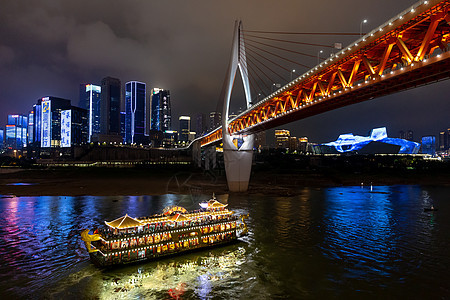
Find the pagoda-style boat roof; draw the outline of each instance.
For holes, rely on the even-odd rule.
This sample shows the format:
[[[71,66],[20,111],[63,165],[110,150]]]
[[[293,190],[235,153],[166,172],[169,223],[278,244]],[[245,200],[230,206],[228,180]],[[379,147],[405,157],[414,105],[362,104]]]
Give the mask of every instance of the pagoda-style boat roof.
[[[218,201],[214,199],[212,199],[208,201],[208,208],[220,208],[228,206],[228,204],[223,204]]]
[[[178,214],[172,215],[174,216],[169,217],[169,221],[177,222],[181,222],[188,221],[191,219],[185,216],[185,215],[177,213]]]
[[[136,219],[131,217],[126,214],[126,215],[110,222],[106,222],[105,220],[105,224],[113,228],[119,229],[123,229],[128,228],[140,226],[144,225],[143,223]]]

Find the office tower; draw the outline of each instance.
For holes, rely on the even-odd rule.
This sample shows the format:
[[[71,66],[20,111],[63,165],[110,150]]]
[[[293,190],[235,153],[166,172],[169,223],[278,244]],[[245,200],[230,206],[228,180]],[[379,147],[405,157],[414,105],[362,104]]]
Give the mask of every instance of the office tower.
[[[100,129],[101,107],[101,86],[96,85],[92,84],[80,84],[80,98],[79,107],[87,110],[88,114],[88,142],[91,142],[92,138],[92,135],[100,133]]]
[[[185,142],[189,140],[190,130],[190,117],[188,116],[180,116],[179,119],[179,140]]]
[[[211,112],[210,115],[210,125],[209,127],[210,131],[211,131],[217,128],[223,124],[221,124],[222,120],[221,117],[221,113],[219,112]]]
[[[4,129],[2,128],[0,128],[0,151],[3,147],[4,139]]]
[[[99,139],[99,141],[122,141],[120,129],[121,85],[120,80],[115,78],[110,77],[102,78],[101,87],[101,94],[100,117],[100,134],[102,135]]]
[[[146,99],[146,84],[141,82],[134,81],[126,82],[125,89],[125,142],[129,144],[133,144],[135,143],[140,144],[144,143],[145,125]]]
[[[29,144],[33,143],[34,139],[34,129],[33,131],[34,123],[34,111],[32,111],[28,114],[28,118],[27,133],[28,135],[27,140],[27,144]]]
[[[120,116],[121,132],[121,136],[123,140],[123,143],[126,143],[125,138],[125,127],[126,117],[126,113],[124,112],[120,112]]]
[[[151,130],[168,131],[172,130],[171,121],[171,109],[170,92],[169,90],[165,90],[158,88],[154,88],[151,92]]]
[[[300,153],[304,153],[304,154],[308,152],[308,138],[306,137],[303,137],[299,138],[299,144],[298,149]]]
[[[208,130],[208,124],[206,116],[204,113],[198,113],[196,117],[196,129],[197,137],[203,136]]]
[[[276,148],[282,148],[284,149],[289,148],[289,143],[290,131],[288,130],[275,130],[275,136],[276,144]]]
[[[13,149],[21,149],[27,145],[27,140],[28,120],[27,116],[23,115],[19,115],[15,114],[16,115],[8,115],[8,121],[6,127],[6,138],[5,143],[8,148]]]
[[[45,148],[56,147],[60,146],[61,136],[61,111],[64,110],[70,109],[71,105],[70,100],[54,97],[45,97],[38,100],[37,106],[40,106],[41,117],[40,118],[40,133],[36,133],[40,135],[40,144],[41,148]]]
[[[293,152],[298,150],[299,142],[297,138],[297,137],[290,136],[289,139],[289,152]]]
[[[435,155],[436,149],[436,147],[435,136],[423,136],[422,139],[421,150],[422,154]]]

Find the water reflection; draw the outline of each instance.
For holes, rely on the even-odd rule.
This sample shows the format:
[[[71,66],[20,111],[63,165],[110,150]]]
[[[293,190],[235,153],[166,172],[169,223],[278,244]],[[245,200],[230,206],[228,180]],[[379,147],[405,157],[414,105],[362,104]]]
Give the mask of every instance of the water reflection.
[[[68,298],[78,295],[82,298],[127,298],[168,299],[179,296],[183,299],[270,299],[365,298],[375,296],[381,298],[440,298],[450,294],[449,273],[447,267],[450,262],[449,250],[450,216],[449,187],[424,188],[419,186],[378,186],[374,187],[341,187],[321,189],[302,188],[297,196],[283,197],[260,195],[230,195],[228,206],[239,214],[250,214],[248,221],[250,233],[241,243],[143,264],[106,271],[99,270],[90,264],[79,234],[83,228],[94,228],[105,220],[112,220],[127,213],[133,216],[142,216],[161,211],[166,205],[175,204],[183,206],[190,210],[198,208],[198,202],[209,199],[210,194],[194,199],[188,195],[109,197],[0,197],[0,295],[12,298],[48,297],[57,299]],[[439,212],[424,212],[423,208],[432,205],[439,206]]]
[[[193,254],[180,258],[166,260],[104,272],[100,278],[92,276],[90,285],[84,296],[102,299],[127,298],[164,299],[172,298],[176,299],[185,298],[210,299],[213,289],[218,289],[227,283],[237,281],[240,276],[240,266],[245,262],[245,251],[243,247],[235,246],[225,250],[213,251],[206,254]],[[79,278],[84,276],[85,269],[61,282],[58,288],[50,294],[50,298],[59,298],[64,295],[66,291],[75,288],[79,285]]]
[[[400,262],[413,251],[423,251],[425,244],[423,239],[430,235],[433,228],[429,223],[423,222],[423,212],[419,207],[423,200],[422,188],[416,186],[378,186],[370,189],[358,187],[346,187],[326,189],[326,198],[325,211],[323,217],[326,230],[322,247],[322,251],[329,259],[342,262],[347,266],[339,276],[354,278],[379,278],[397,275],[400,266],[395,262]],[[415,241],[411,246],[411,241]]]

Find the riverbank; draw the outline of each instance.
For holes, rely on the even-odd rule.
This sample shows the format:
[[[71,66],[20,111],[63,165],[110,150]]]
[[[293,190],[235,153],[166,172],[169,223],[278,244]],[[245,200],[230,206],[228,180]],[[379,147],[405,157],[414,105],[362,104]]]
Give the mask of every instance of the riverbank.
[[[225,171],[215,172],[206,172],[199,170],[161,169],[162,168],[146,169],[83,168],[49,169],[18,169],[3,169],[0,173],[0,195],[33,196],[80,196],[84,195],[103,196],[144,195],[158,195],[170,193],[178,194],[210,194],[214,192],[218,194],[229,193],[226,183]],[[247,194],[267,194],[287,196],[298,194],[299,188],[307,186],[320,188],[332,186],[358,186],[362,184],[366,186],[375,185],[415,184],[428,185],[450,186],[450,172],[446,171],[434,172],[429,172],[409,170],[400,171],[353,172],[344,172],[331,169],[324,170],[307,170],[292,172],[273,172],[265,170],[253,170]]]

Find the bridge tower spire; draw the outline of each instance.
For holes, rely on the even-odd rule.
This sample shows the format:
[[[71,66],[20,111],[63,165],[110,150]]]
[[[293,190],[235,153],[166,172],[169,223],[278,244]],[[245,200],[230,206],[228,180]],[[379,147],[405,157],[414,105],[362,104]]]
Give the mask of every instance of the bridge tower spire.
[[[247,108],[251,107],[251,98],[244,41],[242,38],[242,21],[236,21],[235,25],[232,50],[231,56],[227,73],[222,118],[222,136],[225,167],[229,191],[238,192],[246,191],[248,188],[252,163],[254,138],[253,134],[249,135],[230,135],[228,128],[229,124],[228,118],[229,114],[230,98],[238,68],[242,80],[245,94]],[[240,141],[235,143],[238,139]]]

